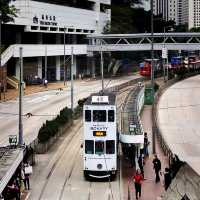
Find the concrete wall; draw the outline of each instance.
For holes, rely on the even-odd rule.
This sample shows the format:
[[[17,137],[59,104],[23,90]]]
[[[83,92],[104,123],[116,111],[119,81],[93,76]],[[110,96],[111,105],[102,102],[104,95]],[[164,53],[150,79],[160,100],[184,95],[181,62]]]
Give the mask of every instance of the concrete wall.
[[[200,177],[189,165],[185,164],[184,164],[179,171],[176,176],[173,180],[170,186],[166,192],[163,196],[162,200],[182,200],[185,194],[191,200],[199,200],[200,198]]]

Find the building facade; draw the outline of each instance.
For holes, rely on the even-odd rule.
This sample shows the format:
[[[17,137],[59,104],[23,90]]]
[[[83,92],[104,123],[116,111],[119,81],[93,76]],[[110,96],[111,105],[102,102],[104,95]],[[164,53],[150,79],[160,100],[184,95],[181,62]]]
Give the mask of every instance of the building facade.
[[[162,14],[163,19],[168,20],[174,20],[176,23],[176,25],[188,25],[188,29],[200,27],[200,0],[167,0],[169,1],[163,0],[154,0],[154,14],[157,15]]]
[[[86,64],[87,55],[86,43],[87,45],[86,35],[96,33],[104,32],[105,28],[110,24],[111,16],[110,6],[111,2],[110,0],[69,0],[65,2],[61,0],[15,0],[10,3],[15,6],[17,10],[17,16],[14,21],[7,24],[2,24],[2,42],[4,49],[2,56],[1,65],[7,67],[7,76],[14,76],[19,77],[19,46],[22,46],[24,59],[24,77],[25,81],[36,76],[42,79],[46,76],[49,81],[62,80],[64,75],[64,53],[65,55],[65,60],[69,60],[68,58],[71,54],[72,45],[74,50],[74,67],[73,72],[75,77],[76,76],[81,73],[91,73]],[[68,77],[70,68],[66,61],[67,75]]]
[[[180,3],[178,2],[182,0],[168,0],[169,1],[163,0],[154,0],[154,7],[153,11],[155,15],[162,15],[163,19],[167,21],[172,20],[173,20],[177,23],[176,24],[180,23],[178,21],[178,16],[179,10],[178,12],[179,6],[178,8],[179,4]]]

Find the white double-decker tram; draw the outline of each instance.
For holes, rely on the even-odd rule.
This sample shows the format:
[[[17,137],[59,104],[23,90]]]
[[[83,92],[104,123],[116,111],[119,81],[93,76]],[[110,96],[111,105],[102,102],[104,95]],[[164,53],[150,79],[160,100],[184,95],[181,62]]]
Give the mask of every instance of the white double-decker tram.
[[[99,94],[94,94],[89,97],[85,103],[83,108],[84,134],[84,153],[83,157],[84,161],[84,175],[87,179],[88,177],[101,178],[109,177],[112,179],[116,176],[117,170],[117,142],[118,144],[116,117],[116,96],[112,93],[102,93],[104,94],[97,93]]]

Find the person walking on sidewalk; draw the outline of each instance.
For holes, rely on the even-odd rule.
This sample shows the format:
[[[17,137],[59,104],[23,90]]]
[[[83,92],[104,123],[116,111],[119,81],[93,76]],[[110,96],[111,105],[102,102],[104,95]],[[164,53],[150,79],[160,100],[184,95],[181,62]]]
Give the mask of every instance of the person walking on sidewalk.
[[[145,131],[144,136],[144,156],[149,156],[148,147],[148,146],[150,143],[148,139],[147,133]]]
[[[138,193],[140,198],[141,196],[141,192],[142,182],[143,178],[140,172],[141,171],[137,169],[136,172],[136,173],[133,178],[135,186],[135,191],[136,199],[138,199]]]
[[[170,169],[166,167],[165,169],[164,176],[164,184],[165,190],[167,190],[171,182],[172,178],[170,171]]]
[[[142,156],[142,155],[141,153],[138,159],[138,163],[141,173],[143,177],[144,180],[144,167],[143,169],[144,164],[144,160]]]
[[[156,178],[155,181],[156,183],[160,181],[160,176],[159,175],[161,168],[161,162],[158,158],[157,155],[155,155],[153,161],[153,167],[155,171]]]

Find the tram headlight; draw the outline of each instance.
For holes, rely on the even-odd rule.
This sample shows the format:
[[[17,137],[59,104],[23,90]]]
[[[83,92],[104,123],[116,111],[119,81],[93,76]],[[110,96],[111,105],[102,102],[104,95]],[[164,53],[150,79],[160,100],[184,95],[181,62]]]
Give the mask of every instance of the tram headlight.
[[[102,169],[103,165],[102,167],[102,164],[97,164],[97,169]]]

